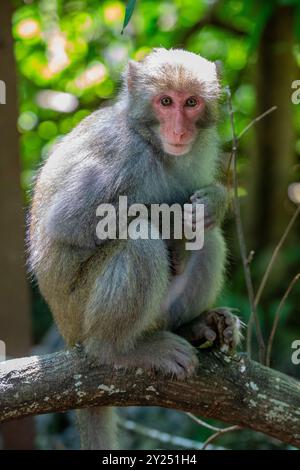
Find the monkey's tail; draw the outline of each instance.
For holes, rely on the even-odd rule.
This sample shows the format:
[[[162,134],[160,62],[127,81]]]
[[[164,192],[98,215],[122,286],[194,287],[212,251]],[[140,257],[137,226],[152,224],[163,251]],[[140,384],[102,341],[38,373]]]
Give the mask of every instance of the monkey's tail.
[[[112,450],[117,448],[117,417],[114,408],[108,407],[93,407],[81,410],[77,410],[77,414],[81,439],[81,448],[87,450]]]

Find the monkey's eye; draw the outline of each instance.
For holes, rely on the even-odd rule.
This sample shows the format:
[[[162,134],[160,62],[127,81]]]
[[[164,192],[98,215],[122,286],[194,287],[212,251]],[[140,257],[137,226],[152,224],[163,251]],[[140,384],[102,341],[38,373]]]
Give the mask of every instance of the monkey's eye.
[[[189,97],[186,101],[186,106],[190,107],[194,107],[198,104],[197,99],[193,97]]]
[[[172,104],[172,100],[171,97],[167,96],[165,96],[161,98],[160,103],[164,106],[170,106]]]

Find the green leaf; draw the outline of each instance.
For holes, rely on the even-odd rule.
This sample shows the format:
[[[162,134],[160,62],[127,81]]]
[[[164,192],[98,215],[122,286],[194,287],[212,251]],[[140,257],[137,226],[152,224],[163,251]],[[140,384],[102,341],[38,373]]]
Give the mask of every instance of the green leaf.
[[[136,0],[129,0],[126,7],[125,16],[123,26],[121,33],[122,35],[124,31],[130,20],[134,10],[136,2]]]

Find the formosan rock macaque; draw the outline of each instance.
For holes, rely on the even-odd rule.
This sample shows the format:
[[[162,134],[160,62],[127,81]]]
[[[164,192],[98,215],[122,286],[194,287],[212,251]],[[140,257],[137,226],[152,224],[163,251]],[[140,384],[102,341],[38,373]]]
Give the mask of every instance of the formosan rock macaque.
[[[215,64],[195,54],[182,50],[156,49],[140,62],[130,61],[123,75],[123,87],[114,105],[92,113],[57,144],[38,175],[34,192],[29,233],[31,266],[37,278],[41,292],[50,306],[59,329],[69,347],[79,342],[100,363],[157,370],[176,379],[184,380],[195,372],[198,361],[195,348],[180,333],[194,340],[215,342],[223,347],[235,348],[240,336],[239,320],[227,309],[212,309],[223,283],[226,249],[220,226],[226,208],[227,192],[217,181],[219,148],[216,121],[220,87]],[[118,204],[119,195],[127,195],[129,203],[160,204],[204,203],[204,245],[201,250],[186,251],[181,240],[145,239],[99,240],[96,234],[96,209],[102,203]],[[115,424],[112,408],[91,408],[79,412],[82,447],[92,449],[115,449]],[[185,215],[188,224],[195,224],[195,209]],[[150,225],[152,220],[144,220],[144,224]]]

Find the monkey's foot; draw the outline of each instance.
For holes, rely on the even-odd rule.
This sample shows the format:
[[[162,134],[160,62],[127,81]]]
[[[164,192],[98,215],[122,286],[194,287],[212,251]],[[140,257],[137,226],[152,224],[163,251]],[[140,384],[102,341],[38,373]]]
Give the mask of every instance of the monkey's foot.
[[[197,351],[190,343],[180,336],[167,331],[159,331],[141,341],[132,352],[124,355],[116,360],[117,364],[124,367],[138,367],[145,369],[160,371],[166,375],[182,380],[193,375],[198,365]]]
[[[232,312],[235,310],[225,307],[221,307],[204,312],[188,324],[183,326],[178,330],[178,334],[180,334],[193,344],[201,348],[216,345],[224,352],[234,352],[242,337],[241,329],[242,327],[242,323],[238,317]]]
[[[198,365],[198,360],[196,350],[193,346],[183,338],[172,333],[164,331],[157,334],[156,338],[153,338],[153,342],[151,346],[151,352],[149,352],[150,358],[151,368],[161,371],[176,378],[183,380],[193,375]]]

